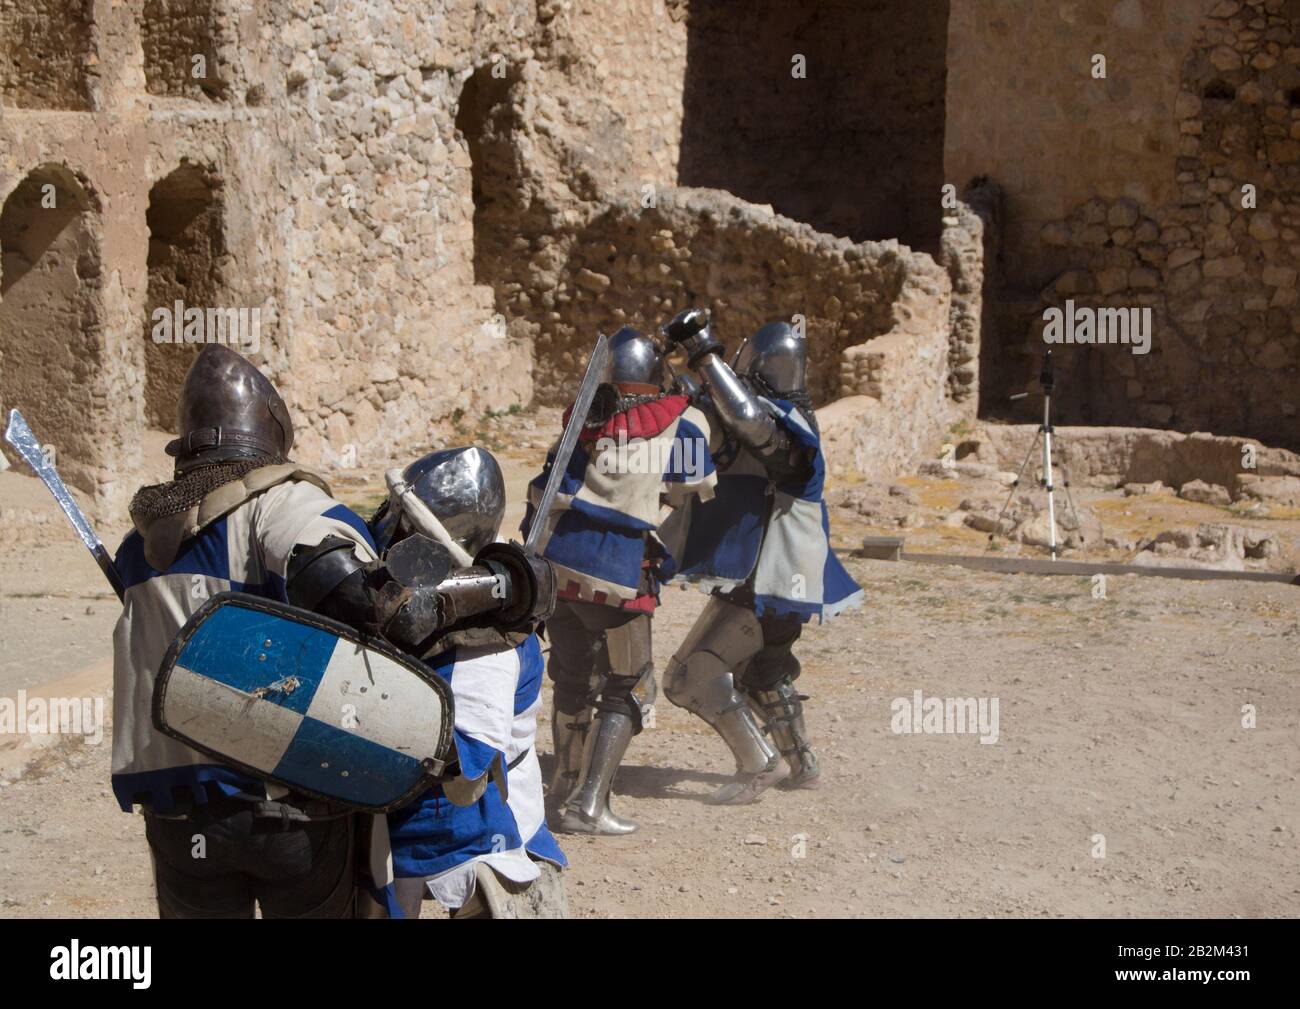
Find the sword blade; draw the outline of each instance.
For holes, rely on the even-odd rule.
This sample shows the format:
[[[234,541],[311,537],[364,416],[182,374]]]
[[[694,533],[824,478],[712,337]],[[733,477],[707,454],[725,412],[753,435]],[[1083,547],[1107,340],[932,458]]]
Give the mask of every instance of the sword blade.
[[[595,395],[607,372],[609,357],[608,337],[601,333],[590,357],[587,368],[554,458],[552,467],[524,546],[527,552],[535,554],[537,543],[545,526]]]
[[[54,467],[48,460],[19,410],[12,408],[5,438],[28,464],[49,490],[84,544],[90,551],[108,579],[119,599],[123,598],[124,590],[123,584],[110,556]]]

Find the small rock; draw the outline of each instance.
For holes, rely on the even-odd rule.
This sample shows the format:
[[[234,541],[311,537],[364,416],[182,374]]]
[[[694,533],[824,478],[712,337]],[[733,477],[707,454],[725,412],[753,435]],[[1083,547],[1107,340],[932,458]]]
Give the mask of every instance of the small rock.
[[[1231,503],[1231,497],[1227,489],[1220,485],[1207,483],[1198,479],[1187,482],[1178,490],[1178,496],[1183,499],[1194,502],[1219,506],[1226,506]]]

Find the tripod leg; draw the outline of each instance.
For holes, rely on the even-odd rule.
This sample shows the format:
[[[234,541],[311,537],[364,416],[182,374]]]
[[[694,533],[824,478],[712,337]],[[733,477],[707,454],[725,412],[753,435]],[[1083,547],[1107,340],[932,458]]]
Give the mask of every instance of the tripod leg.
[[[997,518],[994,531],[989,535],[988,542],[991,547],[1001,529],[1002,520],[1010,504],[1038,444],[1039,436],[1043,434],[1041,426],[1033,439],[1014,481],[1011,486],[1006,500]]]
[[[1058,438],[1057,447],[1062,460],[1060,466],[1062,470],[1067,500],[1073,520],[1080,532],[1080,537],[1082,542],[1082,526],[1075,503],[1071,487],[1072,479],[1067,450]]]
[[[1056,530],[1054,509],[1052,457],[1051,451],[1052,441],[1052,431],[1050,421],[1050,395],[1046,395],[1044,405],[1044,420],[1042,429],[1044,433],[1043,466],[1043,484],[1047,493],[1049,516],[1049,543],[1051,560],[1056,560],[1057,556]]]

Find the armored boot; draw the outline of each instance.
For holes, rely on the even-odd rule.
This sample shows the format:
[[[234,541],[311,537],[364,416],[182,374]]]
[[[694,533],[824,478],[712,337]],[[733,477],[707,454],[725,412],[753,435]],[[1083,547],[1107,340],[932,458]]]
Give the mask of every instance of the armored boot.
[[[582,763],[580,782],[569,798],[561,814],[557,828],[560,832],[618,835],[631,833],[639,829],[639,824],[616,816],[611,810],[609,797],[614,777],[635,730],[632,718],[626,712],[602,711],[587,736]]]
[[[546,798],[547,814],[557,815],[575,791],[578,783],[586,740],[592,725],[592,708],[586,707],[577,713],[567,714],[556,708],[552,713],[553,752],[555,757],[555,767]]]
[[[818,786],[820,767],[811,747],[804,717],[802,702],[808,698],[798,693],[789,677],[785,677],[768,689],[751,689],[750,694],[754,707],[761,712],[773,740],[790,767],[790,775],[781,783],[784,788],[814,788]]]
[[[741,805],[754,802],[767,789],[786,778],[791,773],[783,763],[778,752],[767,739],[748,706],[741,705],[709,719],[709,724],[718,732],[736,759],[737,767],[737,780],[721,787],[706,800],[709,804],[726,805]]]
[[[668,666],[665,678],[665,694],[675,704],[701,717],[718,733],[736,759],[737,779],[723,786],[706,800],[712,804],[745,804],[755,801],[761,793],[789,774],[778,753],[766,737],[745,696],[738,692],[733,671],[744,667],[758,651],[762,638],[759,624],[751,609],[737,605],[713,595]]]

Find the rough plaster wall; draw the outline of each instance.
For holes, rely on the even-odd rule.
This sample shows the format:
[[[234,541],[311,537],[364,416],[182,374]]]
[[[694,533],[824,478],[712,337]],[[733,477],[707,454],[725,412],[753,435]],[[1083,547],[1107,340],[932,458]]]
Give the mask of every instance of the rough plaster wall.
[[[535,58],[509,79],[491,79],[482,68],[465,92],[457,124],[466,135],[479,196],[478,277],[491,283],[509,332],[530,340],[535,352],[534,390],[539,402],[565,402],[596,333],[626,323],[649,330],[688,303],[706,304],[714,310],[718,333],[733,344],[764,322],[801,313],[808,321],[814,390],[820,402],[858,384],[859,375],[843,376],[840,352],[891,330],[893,301],[914,264],[898,246],[855,246],[722,193],[665,186],[676,151],[688,41],[685,5],[628,0],[614,4],[541,4]]]
[[[945,216],[940,261],[949,274],[952,286],[947,373],[948,395],[954,404],[960,404],[962,416],[974,417],[978,403],[980,360],[987,330],[985,304],[996,296],[996,269],[1001,231],[1003,194],[998,186],[986,179],[980,179],[967,188],[957,206]]]
[[[1111,56],[1111,81],[1070,84],[1088,94],[1118,86],[1107,105],[1113,114],[1079,134],[1069,185],[1090,181],[1099,196],[1066,206],[1060,217],[1026,225],[1026,201],[1012,193],[1006,280],[1010,295],[993,310],[1000,320],[1001,340],[985,356],[986,405],[997,411],[1010,391],[1028,382],[1041,349],[1042,311],[1071,299],[1079,306],[1150,307],[1154,328],[1151,354],[1135,358],[1125,346],[1065,346],[1058,350],[1059,403],[1067,419],[1089,423],[1132,423],[1251,436],[1279,445],[1300,445],[1295,415],[1300,404],[1300,329],[1295,322],[1296,276],[1300,261],[1300,110],[1295,89],[1300,86],[1299,4],[1273,0],[1225,0],[1207,5],[1115,7],[1099,49]],[[1169,46],[1152,54],[1156,65],[1175,63],[1167,78],[1130,91],[1126,64],[1114,62],[1114,39],[1133,35],[1160,31]],[[1242,208],[1242,184],[1257,186],[1258,208]],[[1101,148],[1115,145],[1112,157],[1085,156]],[[1190,34],[1185,21],[1190,12],[1199,15]],[[1126,111],[1135,122],[1115,122],[1113,116]],[[1056,91],[1064,87],[1059,75],[1048,79]]]
[[[948,0],[697,0],[690,5],[690,35],[679,178],[681,185],[718,187],[828,232],[858,240],[896,238],[916,248],[937,252],[940,229],[939,195],[942,175]],[[799,53],[807,58],[807,79],[792,78],[792,57]]]
[[[584,0],[572,4],[545,0],[539,4],[539,34],[536,50],[541,72],[537,90],[540,119],[562,124],[573,155],[568,161],[570,173],[613,197],[639,195],[644,185],[675,186],[680,150],[688,45],[687,0]]]
[[[89,108],[91,100],[90,76],[97,61],[93,56],[92,29],[93,0],[0,0],[0,102],[11,107],[76,110]]]
[[[0,410],[21,409],[42,444],[54,445],[58,461],[66,461],[73,476],[81,476],[76,461],[93,455],[94,428],[86,422],[94,410],[91,379],[99,363],[100,321],[95,311],[95,292],[102,279],[99,255],[93,235],[96,229],[89,201],[78,181],[59,168],[45,168],[32,172],[7,196],[0,217]]]
[[[14,109],[0,110],[0,200],[35,167],[50,163],[76,175],[102,212],[87,218],[103,266],[101,283],[85,290],[88,311],[98,322],[95,366],[79,378],[87,402],[78,422],[88,433],[84,450],[64,453],[60,461],[66,480],[93,493],[102,508],[120,512],[133,491],[145,414],[148,229],[146,222],[150,188],[186,160],[203,165],[239,195],[229,212],[224,241],[230,256],[221,284],[234,305],[262,306],[267,371],[283,363],[280,308],[276,293],[284,289],[283,199],[279,195],[288,165],[280,121],[272,113],[244,109],[250,77],[265,72],[265,25],[230,24],[218,49],[236,107],[177,98],[147,98],[140,34],[144,0],[121,3],[97,0],[95,30],[98,45],[97,112],[72,116]]]
[[[986,174],[1005,189],[1008,203],[1004,254],[1006,275],[1037,291],[1065,266],[1060,257],[1039,242],[1041,227],[1092,197],[1160,202],[1176,197],[1176,182],[1170,169],[1180,141],[1174,113],[1182,62],[1205,15],[1220,0],[1092,0],[1086,3],[1025,2],[1021,0],[952,0],[948,32],[947,123],[944,137],[945,181],[961,188],[975,176]],[[1090,59],[1095,52],[1107,56],[1108,79],[1093,80]]]

